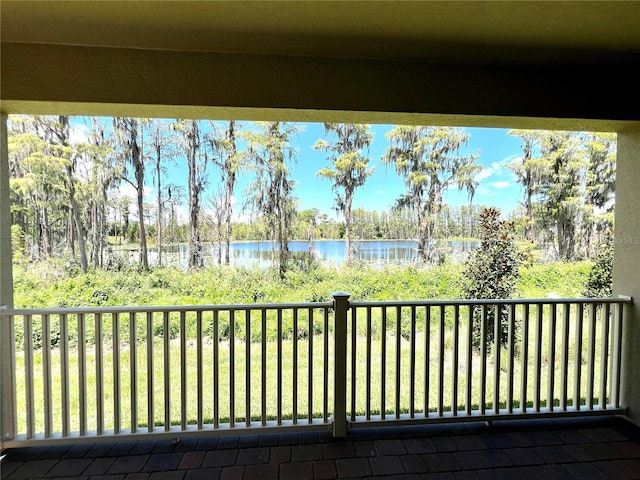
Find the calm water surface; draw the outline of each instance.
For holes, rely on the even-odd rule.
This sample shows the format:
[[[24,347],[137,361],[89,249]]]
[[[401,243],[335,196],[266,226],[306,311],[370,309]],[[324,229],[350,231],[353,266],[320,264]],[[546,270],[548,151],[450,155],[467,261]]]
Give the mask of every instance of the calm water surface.
[[[395,240],[391,241],[367,240],[363,241],[352,242],[353,259],[380,266],[391,265],[406,265],[418,263],[417,241],[411,240]],[[270,266],[272,256],[272,243],[265,241],[251,241],[249,242],[232,242],[230,250],[230,261],[233,266]],[[312,252],[316,260],[325,264],[340,264],[344,262],[345,254],[345,240],[320,240],[313,242]],[[466,241],[448,241],[442,245],[443,253],[454,262],[464,261],[470,251],[478,246],[480,242]],[[188,261],[188,244],[181,244],[163,249],[163,264],[168,265],[176,265],[184,267]],[[203,244],[203,252],[205,265],[216,264],[218,256],[217,245],[211,244]],[[309,251],[309,244],[305,241],[290,241],[289,250],[302,256]],[[156,263],[157,253],[150,250],[150,263]]]

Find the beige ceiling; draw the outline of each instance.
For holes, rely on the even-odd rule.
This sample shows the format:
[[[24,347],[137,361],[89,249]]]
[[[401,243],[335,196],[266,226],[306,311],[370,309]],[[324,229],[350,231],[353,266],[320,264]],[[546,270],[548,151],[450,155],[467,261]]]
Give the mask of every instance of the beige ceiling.
[[[277,1],[38,1],[1,0],[1,38],[3,42],[45,43],[171,50],[204,51],[333,57],[428,60],[471,62],[630,62],[638,60],[640,53],[640,2],[632,1],[585,2],[541,1],[412,1]]]

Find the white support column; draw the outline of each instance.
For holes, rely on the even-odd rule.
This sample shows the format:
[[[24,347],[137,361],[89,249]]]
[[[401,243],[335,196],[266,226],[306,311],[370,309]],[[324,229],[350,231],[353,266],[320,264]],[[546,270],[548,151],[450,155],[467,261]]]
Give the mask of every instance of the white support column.
[[[640,126],[631,131],[618,134],[617,151],[615,226],[614,245],[613,294],[633,296],[634,304],[626,307],[623,329],[623,351],[621,381],[621,405],[628,407],[629,419],[640,426],[640,369],[637,367],[640,363],[640,204],[638,200],[638,191],[640,187]]]
[[[11,230],[9,177],[8,152],[7,115],[3,112],[0,116],[0,307],[13,308],[13,288]],[[14,383],[14,375],[12,335],[12,326],[0,316],[0,440],[11,438],[15,435]]]

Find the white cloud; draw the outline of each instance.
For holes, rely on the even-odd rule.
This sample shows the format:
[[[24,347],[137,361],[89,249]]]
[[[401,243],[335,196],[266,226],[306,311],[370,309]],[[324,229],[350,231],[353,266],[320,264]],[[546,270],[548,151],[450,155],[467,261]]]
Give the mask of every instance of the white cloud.
[[[387,193],[383,190],[378,190],[374,193],[376,193],[376,195],[384,195]]]
[[[488,184],[492,187],[498,189],[505,189],[511,187],[511,186],[510,182],[506,181],[498,181]]]
[[[69,141],[71,145],[76,145],[89,143],[89,130],[86,126],[82,125],[74,125],[70,126],[69,133]]]

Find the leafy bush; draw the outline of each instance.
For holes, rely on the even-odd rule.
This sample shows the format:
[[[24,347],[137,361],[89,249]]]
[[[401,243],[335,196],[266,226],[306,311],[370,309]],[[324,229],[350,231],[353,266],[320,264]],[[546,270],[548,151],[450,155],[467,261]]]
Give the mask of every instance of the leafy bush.
[[[513,296],[518,278],[521,261],[521,256],[514,238],[514,223],[500,220],[500,210],[492,207],[482,209],[479,215],[481,244],[470,256],[465,264],[463,286],[463,297],[470,299],[505,299]],[[494,339],[494,325],[496,321],[500,322],[500,342],[505,345],[508,340],[508,309],[504,307],[497,312],[493,309],[487,309],[485,317],[485,339],[480,338],[482,309],[474,308],[474,345],[477,349],[484,342],[491,344]]]
[[[589,273],[583,295],[587,297],[610,297],[612,294],[612,277],[614,249],[613,234],[612,230],[607,230],[601,242],[597,247]]]

